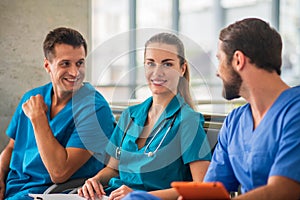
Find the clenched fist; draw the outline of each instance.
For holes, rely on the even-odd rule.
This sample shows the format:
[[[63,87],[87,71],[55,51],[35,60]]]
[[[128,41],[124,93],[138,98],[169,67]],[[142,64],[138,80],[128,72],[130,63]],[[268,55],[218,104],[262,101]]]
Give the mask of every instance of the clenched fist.
[[[30,120],[38,118],[42,115],[45,115],[48,109],[47,105],[46,105],[42,96],[38,94],[39,95],[33,96],[31,96],[24,104],[23,102],[22,108],[25,114]]]

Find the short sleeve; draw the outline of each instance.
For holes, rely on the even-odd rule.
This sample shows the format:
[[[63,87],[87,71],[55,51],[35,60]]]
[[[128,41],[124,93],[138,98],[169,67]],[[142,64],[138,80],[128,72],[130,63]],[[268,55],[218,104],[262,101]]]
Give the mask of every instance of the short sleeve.
[[[124,132],[125,129],[128,124],[129,123],[130,123],[129,109],[127,109],[122,112],[122,113],[114,130],[109,142],[108,143],[106,147],[106,152],[111,156],[115,158],[116,158],[116,153],[115,155],[116,149],[116,148],[120,146],[121,142]]]
[[[9,125],[6,131],[7,136],[15,140],[17,129],[19,125],[21,117],[25,117],[25,113],[24,115],[22,108],[22,105],[30,96],[27,92],[22,98],[19,103],[13,115]]]
[[[287,177],[300,183],[300,168],[295,166],[300,166],[300,108],[300,104],[298,103],[293,109],[289,110],[289,112],[284,115],[284,121],[283,126],[282,133],[279,144],[279,148],[275,156],[275,160],[273,166],[272,164],[271,170],[269,176],[282,176]]]
[[[111,110],[108,104],[100,94],[96,92],[91,92],[87,94],[90,94],[81,99],[77,96],[72,106],[72,110],[74,118],[74,124],[75,126],[68,141],[67,142],[66,147],[72,147],[88,149],[96,154],[96,156],[101,156],[101,158],[106,156],[105,148],[110,138],[114,128],[114,118],[112,114]]]
[[[214,151],[212,159],[204,180],[206,182],[211,182],[218,181],[222,182],[228,191],[237,191],[239,184],[235,176],[232,168],[230,162],[227,149],[227,144],[228,124],[230,124],[230,116],[228,116],[225,120],[221,129],[219,133],[218,140],[218,142]]]
[[[20,106],[18,106],[12,117],[12,118],[6,131],[7,136],[15,140],[17,127],[18,125],[21,113]]]
[[[191,112],[187,113],[183,112],[182,115],[182,121],[180,124],[178,132],[180,133],[181,141],[181,145],[182,157],[185,164],[198,160],[205,160],[210,161],[211,157],[211,152],[207,137],[203,127],[204,121],[202,114],[194,112]]]

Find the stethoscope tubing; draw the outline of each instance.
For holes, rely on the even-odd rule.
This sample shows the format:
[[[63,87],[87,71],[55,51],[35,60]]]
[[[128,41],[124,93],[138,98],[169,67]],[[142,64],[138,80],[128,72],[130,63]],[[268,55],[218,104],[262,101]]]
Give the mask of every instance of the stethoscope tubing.
[[[143,153],[149,157],[151,157],[156,154],[156,153],[161,146],[166,137],[173,126],[178,113],[181,109],[178,109],[174,115],[172,117],[166,118],[160,122],[160,124],[154,129],[156,130],[151,131],[150,135],[154,135],[146,146]],[[165,125],[167,120],[170,120],[171,118],[172,120],[167,130],[162,139],[154,151],[152,153],[151,151],[147,152],[147,150],[152,143],[157,134],[158,134]],[[127,134],[127,132],[131,125],[133,121],[133,120],[131,117],[130,120],[126,127],[120,143],[118,147],[117,146],[115,156],[119,161],[121,154],[122,150],[122,146],[125,138]],[[155,132],[154,134],[152,133]]]
[[[173,118],[170,125],[167,130],[159,144],[156,149],[152,152],[151,151],[147,153],[147,150],[151,144],[158,133],[164,126],[164,125],[159,128],[149,142],[146,146],[144,150],[144,154],[148,156],[149,157],[153,156],[158,150],[162,144],[172,127],[176,118],[176,113],[173,117]],[[165,121],[169,119],[165,119],[164,122],[167,122]]]

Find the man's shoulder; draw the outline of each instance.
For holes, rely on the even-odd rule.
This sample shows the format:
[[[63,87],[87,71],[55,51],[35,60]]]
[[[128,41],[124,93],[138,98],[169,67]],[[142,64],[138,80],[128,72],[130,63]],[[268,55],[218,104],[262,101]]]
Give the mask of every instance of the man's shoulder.
[[[284,92],[285,95],[286,93],[287,98],[293,99],[297,98],[295,99],[300,99],[300,85],[298,86],[296,86],[289,89]]]
[[[82,108],[88,106],[88,107],[93,106],[97,107],[95,108],[97,109],[104,106],[109,108],[109,104],[102,94],[95,88],[89,83],[84,83],[83,87],[73,96],[72,101],[73,106],[78,106],[78,108]]]
[[[300,85],[298,85],[291,88],[291,89],[299,92],[300,94]]]
[[[99,99],[104,100],[104,98],[102,94],[93,86],[90,83],[86,82],[82,85],[84,86],[77,92],[76,93],[73,97],[77,99],[90,99],[92,97],[96,99]]]
[[[39,94],[43,96],[50,90],[52,89],[52,83],[50,82],[46,84],[29,90],[24,94],[25,99],[26,97],[29,98],[31,96],[37,95]]]
[[[245,104],[240,106],[234,109],[227,115],[226,119],[228,122],[228,120],[230,121],[239,120],[242,116],[243,115],[247,112],[248,112],[250,108],[250,104],[248,103]]]

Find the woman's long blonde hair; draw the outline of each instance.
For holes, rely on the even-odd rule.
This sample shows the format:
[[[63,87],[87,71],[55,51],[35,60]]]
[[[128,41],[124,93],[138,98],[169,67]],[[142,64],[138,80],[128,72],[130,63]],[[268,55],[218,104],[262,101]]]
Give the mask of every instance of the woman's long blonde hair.
[[[146,54],[146,50],[149,44],[154,43],[158,43],[172,45],[176,46],[177,50],[177,54],[180,61],[180,67],[182,67],[185,63],[186,65],[186,69],[184,75],[180,79],[178,84],[177,89],[180,94],[184,99],[189,106],[194,109],[195,108],[194,103],[191,97],[190,90],[190,72],[188,64],[186,61],[185,56],[184,46],[182,42],[176,35],[169,33],[160,33],[151,37],[145,44],[145,48],[144,55]]]

